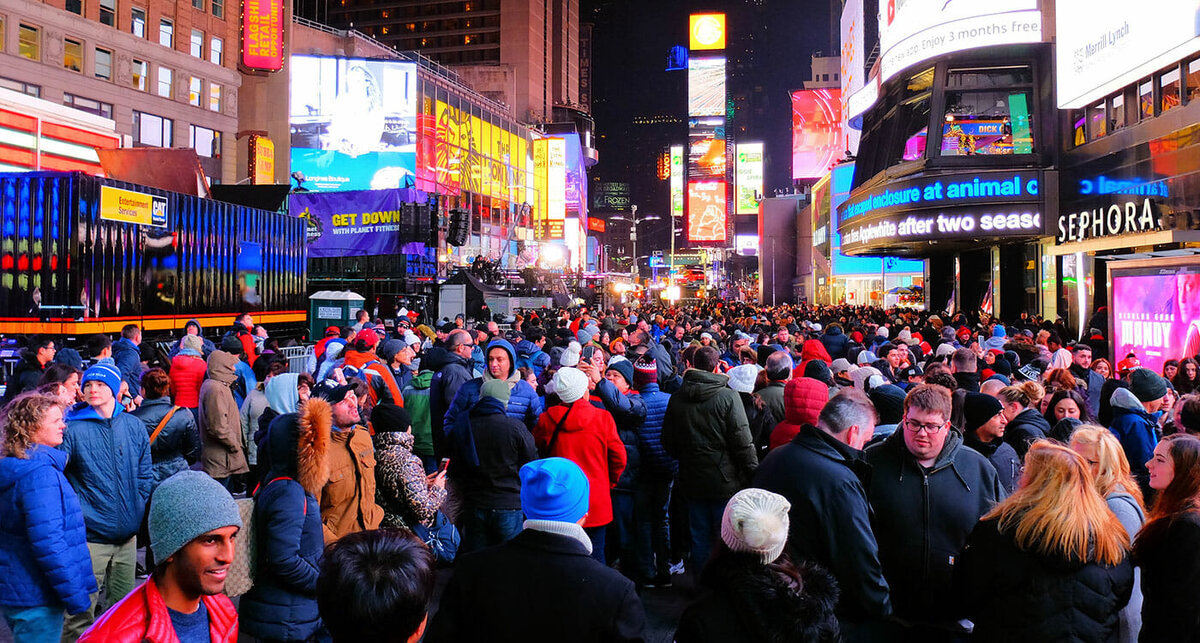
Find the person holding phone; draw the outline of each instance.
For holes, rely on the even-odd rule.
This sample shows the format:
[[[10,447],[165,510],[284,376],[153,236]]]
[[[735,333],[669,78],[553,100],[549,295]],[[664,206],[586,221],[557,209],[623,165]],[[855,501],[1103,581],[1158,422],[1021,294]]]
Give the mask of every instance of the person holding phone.
[[[410,416],[404,407],[388,403],[376,405],[372,412],[371,423],[373,429],[376,461],[376,502],[384,511],[381,528],[411,528],[419,524],[430,525],[447,497],[445,468],[427,476],[420,458],[412,453],[413,439]]]

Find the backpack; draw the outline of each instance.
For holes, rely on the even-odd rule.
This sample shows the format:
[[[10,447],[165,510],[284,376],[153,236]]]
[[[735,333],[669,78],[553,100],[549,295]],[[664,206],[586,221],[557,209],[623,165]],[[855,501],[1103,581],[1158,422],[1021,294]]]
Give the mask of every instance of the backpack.
[[[257,542],[254,516],[255,500],[253,495],[235,500],[243,525],[235,542],[235,555],[228,572],[224,592],[228,597],[235,597],[246,593],[253,587],[257,566]],[[294,480],[289,477],[277,477],[266,483],[263,488],[278,480]],[[304,516],[307,512],[307,502],[305,502]]]

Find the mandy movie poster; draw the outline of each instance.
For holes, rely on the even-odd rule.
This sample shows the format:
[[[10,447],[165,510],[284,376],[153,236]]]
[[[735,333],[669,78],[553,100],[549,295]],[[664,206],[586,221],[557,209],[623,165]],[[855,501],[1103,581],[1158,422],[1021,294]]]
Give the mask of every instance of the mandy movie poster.
[[[1112,270],[1112,330],[1114,363],[1132,352],[1136,354],[1142,366],[1161,374],[1165,360],[1194,356],[1200,351],[1200,264],[1177,266],[1120,269],[1114,266]]]

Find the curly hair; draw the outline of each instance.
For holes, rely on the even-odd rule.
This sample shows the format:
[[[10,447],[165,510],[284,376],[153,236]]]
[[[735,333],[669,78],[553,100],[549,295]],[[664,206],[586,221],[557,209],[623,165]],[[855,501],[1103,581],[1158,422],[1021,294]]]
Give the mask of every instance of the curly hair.
[[[34,437],[41,427],[41,423],[46,413],[53,407],[64,408],[59,400],[55,397],[36,392],[28,392],[16,397],[0,411],[0,456],[7,457],[26,458],[26,450],[34,445]]]

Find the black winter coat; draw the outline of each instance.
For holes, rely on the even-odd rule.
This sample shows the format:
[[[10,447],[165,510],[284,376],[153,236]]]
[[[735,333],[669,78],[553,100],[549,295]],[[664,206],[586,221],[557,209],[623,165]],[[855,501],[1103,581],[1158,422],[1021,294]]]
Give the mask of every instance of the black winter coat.
[[[830,326],[819,339],[832,359],[846,358],[849,345],[849,339],[839,326]]]
[[[1006,443],[1001,439],[988,443],[981,442],[973,431],[965,435],[964,440],[965,445],[973,449],[986,457],[996,469],[1000,483],[1006,495],[1014,491],[1022,470],[1022,461],[1012,446]]]
[[[948,433],[941,453],[929,469],[923,468],[909,452],[904,441],[905,429],[898,429],[884,441],[867,449],[866,458],[873,468],[867,495],[876,517],[875,524],[883,572],[891,591],[894,614],[902,619],[918,623],[947,624],[961,619],[964,615],[956,605],[952,579],[954,563],[978,520],[1005,496],[994,467],[983,455],[962,445],[962,438],[955,430]]]
[[[814,562],[829,570],[837,579],[841,589],[842,600],[838,607],[839,616],[852,621],[886,617],[891,611],[888,588],[881,569],[878,546],[871,522],[871,512],[862,480],[870,478],[870,467],[860,453],[811,425],[805,425],[791,442],[775,449],[765,458],[756,472],[752,485],[785,496],[790,503],[789,551],[793,560]]]
[[[6,382],[5,394],[0,402],[1,407],[20,394],[36,389],[45,370],[37,359],[35,354],[28,349],[22,349],[21,358],[14,368]]]
[[[663,422],[663,443],[668,453],[679,461],[679,483],[681,491],[691,500],[726,500],[748,484],[758,463],[747,418],[739,395],[727,386],[728,376],[691,369],[685,373],[683,386],[671,396]]]
[[[1095,562],[1069,561],[1019,549],[1012,535],[999,532],[997,518],[980,522],[973,531],[958,562],[955,578],[966,615],[975,624],[972,642],[1025,643],[1091,642],[1100,643],[1116,640],[1119,610],[1129,601],[1134,581],[1133,565],[1128,557],[1114,567]]]
[[[435,372],[430,385],[430,409],[431,431],[435,452],[440,455],[446,453],[444,422],[445,413],[450,407],[460,387],[474,378],[473,362],[439,347],[434,347],[423,359],[428,367]]]
[[[1190,512],[1165,520],[1149,524],[1139,533],[1135,548],[1134,561],[1141,569],[1141,589],[1143,597],[1142,626],[1139,641],[1148,642],[1169,641],[1175,643],[1200,642],[1200,564],[1200,512]]]
[[[1004,441],[1013,447],[1019,457],[1023,460],[1030,444],[1036,440],[1048,437],[1052,428],[1042,415],[1032,408],[1026,408],[1007,424],[1004,435]]]
[[[151,455],[155,486],[167,478],[185,469],[199,460],[201,448],[201,438],[192,411],[186,408],[179,408],[172,416],[151,446]],[[153,435],[158,425],[170,412],[174,405],[169,397],[162,397],[145,401],[131,413],[144,422],[149,435]]]
[[[537,458],[536,446],[532,435],[522,422],[506,415],[503,403],[493,398],[487,397],[479,400],[467,413],[459,413],[447,444],[447,454],[450,459],[448,475],[452,478],[465,504],[476,509],[521,509],[519,469],[525,464]]]
[[[462,556],[456,562],[456,569],[441,598],[438,612],[431,619],[425,638],[426,643],[497,641],[518,641],[529,643],[570,641],[574,643],[642,641],[645,624],[643,607],[632,582],[591,557],[582,543],[571,537],[526,528],[507,543]]]

